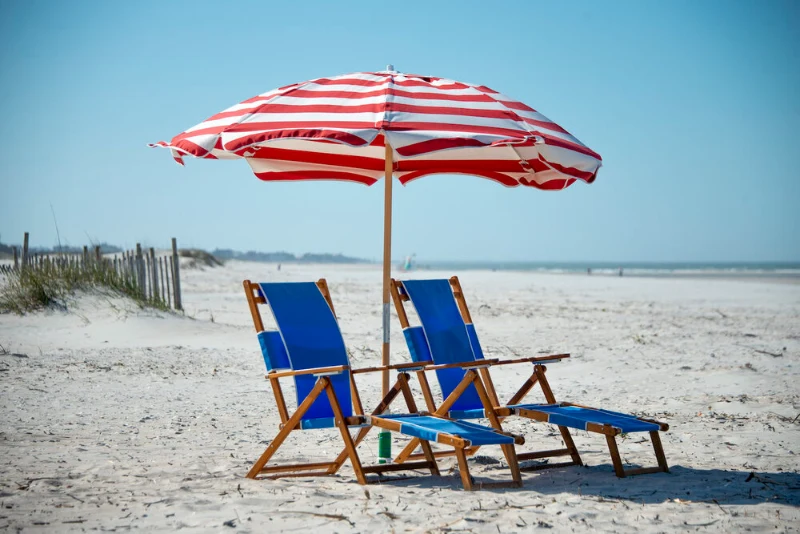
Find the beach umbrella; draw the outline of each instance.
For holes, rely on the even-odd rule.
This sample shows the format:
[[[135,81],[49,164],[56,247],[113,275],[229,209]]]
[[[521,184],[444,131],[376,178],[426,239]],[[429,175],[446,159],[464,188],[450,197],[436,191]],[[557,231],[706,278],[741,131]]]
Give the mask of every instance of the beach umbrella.
[[[525,186],[545,190],[562,190],[578,180],[592,183],[601,164],[601,157],[561,127],[531,107],[483,86],[430,76],[399,73],[390,64],[385,71],[354,73],[291,84],[250,98],[215,115],[167,141],[149,145],[170,148],[173,158],[182,164],[185,155],[208,159],[245,159],[259,179],[266,181],[337,180],[372,185],[384,177],[383,316],[382,365],[389,365],[389,349],[392,177],[397,177],[402,185],[431,174],[458,174],[480,176],[508,187]],[[389,372],[383,371],[383,395],[389,388]]]

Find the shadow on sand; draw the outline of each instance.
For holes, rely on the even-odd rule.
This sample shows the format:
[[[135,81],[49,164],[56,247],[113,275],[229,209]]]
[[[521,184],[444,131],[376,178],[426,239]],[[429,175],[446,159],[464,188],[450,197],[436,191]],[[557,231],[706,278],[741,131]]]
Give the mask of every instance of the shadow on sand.
[[[616,477],[610,464],[601,464],[592,466],[556,468],[523,474],[523,490],[530,490],[544,494],[574,493],[580,495],[593,495],[604,499],[632,501],[638,503],[659,503],[667,501],[686,502],[703,502],[721,505],[753,505],[768,502],[800,507],[800,473],[790,472],[767,472],[709,469],[696,469],[679,465],[671,466],[669,473],[648,474],[620,479]],[[495,471],[507,470],[505,464],[489,467],[486,474]],[[521,490],[509,489],[500,491],[512,493]]]

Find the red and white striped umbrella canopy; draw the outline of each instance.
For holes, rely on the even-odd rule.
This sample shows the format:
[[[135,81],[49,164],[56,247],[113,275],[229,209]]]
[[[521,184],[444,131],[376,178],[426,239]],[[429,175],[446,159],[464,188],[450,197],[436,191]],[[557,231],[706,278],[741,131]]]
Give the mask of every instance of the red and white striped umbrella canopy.
[[[465,174],[487,178],[508,186],[522,185],[549,190],[563,189],[578,180],[592,183],[601,164],[601,157],[553,121],[528,106],[486,87],[440,78],[388,71],[364,72],[316,79],[283,87],[248,99],[215,115],[166,142],[151,145],[171,148],[174,157],[181,165],[185,154],[208,159],[245,158],[261,180],[345,180],[371,185],[384,176],[385,142],[393,149],[393,173],[404,184],[430,174]]]

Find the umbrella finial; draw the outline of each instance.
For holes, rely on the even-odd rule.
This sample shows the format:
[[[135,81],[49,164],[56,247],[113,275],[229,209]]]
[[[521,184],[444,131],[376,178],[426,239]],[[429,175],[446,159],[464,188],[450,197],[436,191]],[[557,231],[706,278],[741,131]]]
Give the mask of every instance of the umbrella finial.
[[[392,64],[388,64],[386,67],[386,71],[393,72],[395,72],[395,69],[393,65]]]

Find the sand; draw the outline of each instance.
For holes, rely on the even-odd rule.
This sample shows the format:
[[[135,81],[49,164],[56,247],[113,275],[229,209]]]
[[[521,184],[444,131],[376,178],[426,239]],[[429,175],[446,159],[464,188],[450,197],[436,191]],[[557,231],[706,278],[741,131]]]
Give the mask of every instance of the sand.
[[[616,479],[602,436],[572,431],[587,466],[560,468],[524,474],[523,489],[464,492],[451,460],[442,460],[442,478],[420,473],[367,486],[358,485],[348,464],[334,477],[253,481],[243,477],[277,431],[278,417],[241,287],[241,280],[310,280],[327,276],[355,368],[380,363],[380,271],[376,266],[288,265],[230,262],[226,267],[182,272],[186,316],[142,310],[122,299],[99,295],[80,296],[66,310],[0,317],[0,528],[12,531],[219,531],[454,532],[522,532],[543,527],[553,532],[790,531],[800,527],[800,387],[800,285],[760,281],[633,278],[482,271],[413,273],[409,276],[444,277],[459,273],[487,356],[500,358],[566,352],[573,358],[550,367],[548,374],[558,400],[567,400],[659,418],[672,426],[662,437],[671,473]],[[336,430],[294,432],[276,461],[326,460],[340,451]],[[520,451],[559,447],[560,440],[551,426],[510,419],[504,427],[527,437]],[[471,465],[476,478],[507,478],[499,449],[483,448]],[[629,435],[619,444],[626,462],[653,465],[652,449],[641,435]],[[527,365],[493,371],[500,397],[508,398],[531,370]],[[368,407],[378,402],[380,375],[360,376],[361,396]],[[392,322],[393,362],[409,360],[396,317]],[[359,450],[364,463],[375,462],[377,440],[368,438]]]

